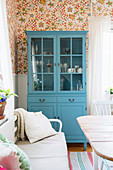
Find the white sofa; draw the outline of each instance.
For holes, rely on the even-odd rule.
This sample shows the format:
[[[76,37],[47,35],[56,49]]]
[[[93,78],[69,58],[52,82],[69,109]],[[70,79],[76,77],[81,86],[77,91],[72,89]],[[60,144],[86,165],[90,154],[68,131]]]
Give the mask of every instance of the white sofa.
[[[27,141],[19,141],[16,143],[28,156],[30,160],[32,170],[69,170],[68,159],[67,149],[65,137],[63,132],[58,132],[56,135],[49,137],[32,144]],[[56,118],[55,120],[52,121],[56,121]],[[60,129],[61,131],[61,126]],[[59,123],[59,120],[58,121]]]

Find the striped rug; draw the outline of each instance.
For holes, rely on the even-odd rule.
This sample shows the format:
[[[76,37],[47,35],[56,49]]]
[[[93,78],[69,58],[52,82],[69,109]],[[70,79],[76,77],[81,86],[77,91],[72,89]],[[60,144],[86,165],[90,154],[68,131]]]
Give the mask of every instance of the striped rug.
[[[92,152],[68,152],[69,164],[70,170],[93,170],[93,156]],[[113,163],[110,161],[106,161],[105,159],[104,166],[103,170],[110,170],[109,166],[112,165],[113,165]],[[100,168],[101,160],[103,159],[99,158],[99,166]]]

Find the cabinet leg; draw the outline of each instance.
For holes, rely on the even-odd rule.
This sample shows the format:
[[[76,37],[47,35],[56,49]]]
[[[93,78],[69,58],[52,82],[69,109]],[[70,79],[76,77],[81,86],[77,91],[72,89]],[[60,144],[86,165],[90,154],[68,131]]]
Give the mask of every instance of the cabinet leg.
[[[87,149],[87,142],[85,142],[84,145],[84,151],[88,150]]]

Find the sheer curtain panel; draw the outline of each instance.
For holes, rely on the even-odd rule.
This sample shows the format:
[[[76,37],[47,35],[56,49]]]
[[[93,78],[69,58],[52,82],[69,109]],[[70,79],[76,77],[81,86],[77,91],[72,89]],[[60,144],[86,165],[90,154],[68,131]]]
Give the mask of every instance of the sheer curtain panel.
[[[8,27],[7,23],[6,6],[6,0],[0,0],[0,68],[1,74],[3,78],[3,89],[5,89],[5,90],[10,88],[11,90],[12,93],[13,91],[13,84],[12,71],[12,67],[10,53],[10,46],[9,42]],[[6,107],[5,112],[10,119],[13,113],[14,107],[14,98],[13,96],[11,97],[7,100],[7,104]]]
[[[89,40],[88,59],[88,63],[87,82],[87,92],[88,96],[87,100],[88,110],[88,114],[95,114],[94,111],[93,101],[96,100],[101,100],[103,99],[105,94],[105,90],[109,87],[110,87],[110,73],[111,75],[110,68],[111,55],[110,52],[110,31],[111,21],[110,17],[102,16],[96,16],[98,17],[91,16],[93,17],[89,17]]]

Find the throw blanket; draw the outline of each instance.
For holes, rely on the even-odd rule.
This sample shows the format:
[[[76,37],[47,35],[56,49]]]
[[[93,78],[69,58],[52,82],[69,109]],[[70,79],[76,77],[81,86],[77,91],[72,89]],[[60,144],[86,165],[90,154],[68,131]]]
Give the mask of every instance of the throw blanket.
[[[21,139],[21,140],[25,140],[26,136],[25,135],[25,119],[24,118],[27,113],[27,111],[22,108],[21,108],[14,110],[14,114],[17,115],[17,124],[18,122],[17,129],[17,137]]]

